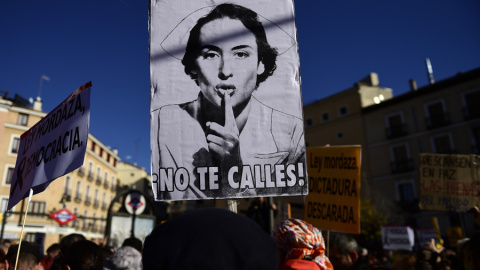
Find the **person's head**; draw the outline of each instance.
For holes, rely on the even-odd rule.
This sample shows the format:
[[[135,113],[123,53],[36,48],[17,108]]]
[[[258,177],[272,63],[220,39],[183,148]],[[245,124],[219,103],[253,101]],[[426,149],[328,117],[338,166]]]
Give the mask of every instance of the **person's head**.
[[[83,234],[72,233],[62,238],[60,242],[60,246],[61,252],[66,252],[66,249],[71,245],[76,242],[83,240],[86,240],[85,236],[81,235]]]
[[[321,232],[314,226],[300,219],[286,219],[278,224],[273,231],[273,236],[277,243],[279,255],[279,262],[282,263],[287,260],[293,259],[297,259],[313,261],[322,269],[332,269],[332,266],[329,260],[325,255],[325,244]]]
[[[278,266],[278,257],[275,241],[252,220],[246,217],[224,209],[216,208],[202,208],[204,209],[192,210],[171,219],[155,228],[145,240],[142,256],[143,269],[147,270],[158,269],[168,270],[177,269],[189,270],[198,269],[223,269],[238,270],[242,269],[259,270],[276,270]]]
[[[255,12],[242,6],[231,4],[222,4],[217,6],[207,15],[199,19],[190,32],[185,54],[182,60],[186,73],[195,81],[206,98],[215,105],[220,106],[224,93],[231,94],[233,107],[247,101],[258,85],[272,75],[276,67],[277,50],[269,45],[264,28]]]
[[[48,257],[53,258],[57,256],[59,254],[60,250],[60,244],[56,243],[54,243],[47,248],[46,252]]]
[[[31,243],[26,241],[22,241],[20,247],[20,252],[18,255],[18,264],[16,269],[21,270],[34,270],[38,269],[40,265],[41,255],[38,247]],[[6,269],[15,269],[15,264],[17,256],[17,252],[20,245],[11,245],[6,256]]]
[[[103,252],[100,246],[91,241],[87,240],[80,240],[67,247],[64,253],[62,249],[62,270],[103,270]]]
[[[333,233],[330,237],[329,245],[330,249],[329,254],[329,258],[335,270],[353,269],[355,264],[358,259],[358,245],[355,239],[351,236],[347,234],[337,233]]]
[[[141,240],[137,238],[133,237],[130,237],[125,239],[122,245],[122,247],[129,246],[135,248],[137,251],[142,252],[143,246],[143,244]]]
[[[134,248],[130,246],[124,246],[120,248],[109,257],[108,257],[104,263],[104,270],[122,270],[126,269],[131,270],[142,270],[142,256],[140,252]]]

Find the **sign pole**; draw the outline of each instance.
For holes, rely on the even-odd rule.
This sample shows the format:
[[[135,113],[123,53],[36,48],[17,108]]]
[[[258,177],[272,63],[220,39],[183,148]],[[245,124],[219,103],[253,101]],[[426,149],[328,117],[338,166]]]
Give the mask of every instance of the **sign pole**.
[[[22,240],[23,236],[24,228],[28,211],[29,207],[29,202],[30,204],[33,193],[33,189],[30,189],[30,191],[27,204],[27,209],[26,209],[23,221],[23,223],[20,236],[16,259],[15,266],[15,270],[17,269],[18,263],[19,254],[20,254]]]

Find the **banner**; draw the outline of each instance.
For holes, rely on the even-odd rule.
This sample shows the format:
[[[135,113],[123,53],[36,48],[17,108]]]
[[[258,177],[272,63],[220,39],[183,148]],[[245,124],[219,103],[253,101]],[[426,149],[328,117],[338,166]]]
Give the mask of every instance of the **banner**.
[[[9,201],[7,208],[9,210],[24,198],[28,197],[30,189],[33,189],[33,195],[43,191],[47,188],[51,181],[76,169],[83,164],[88,139],[89,127],[91,81],[75,91],[65,100],[36,124],[23,134],[21,135],[19,148],[14,173],[12,177]]]
[[[227,2],[215,0],[151,0],[150,9],[151,131],[152,188],[155,200],[182,200],[294,195],[304,195],[308,192],[305,160],[305,149],[299,69],[299,62],[294,13],[292,0],[263,1],[259,0],[236,0]]]
[[[382,236],[383,248],[386,250],[411,250],[414,245],[415,241],[414,233],[413,229],[407,226],[382,226]]]
[[[461,212],[465,212],[476,205],[480,205],[480,156],[476,155],[431,154],[420,154],[419,179],[420,177],[420,193],[419,204],[421,210],[427,210]]]
[[[332,146],[330,147],[307,147],[308,181],[309,193],[306,197],[305,210],[305,220],[318,228],[340,232],[360,234],[360,202],[361,150],[361,146]]]

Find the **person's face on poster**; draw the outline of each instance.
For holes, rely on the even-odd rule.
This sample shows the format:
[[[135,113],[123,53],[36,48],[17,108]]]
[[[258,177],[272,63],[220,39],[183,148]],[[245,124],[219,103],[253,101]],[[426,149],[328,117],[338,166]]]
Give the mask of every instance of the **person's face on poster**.
[[[231,97],[231,102],[233,108],[249,99],[256,87],[257,75],[263,73],[264,69],[263,63],[258,61],[258,50],[255,36],[243,25],[241,21],[228,18],[224,18],[214,20],[206,24],[201,28],[199,37],[200,53],[196,59],[196,71],[199,86],[203,94],[211,103],[221,108],[223,95],[228,93]]]

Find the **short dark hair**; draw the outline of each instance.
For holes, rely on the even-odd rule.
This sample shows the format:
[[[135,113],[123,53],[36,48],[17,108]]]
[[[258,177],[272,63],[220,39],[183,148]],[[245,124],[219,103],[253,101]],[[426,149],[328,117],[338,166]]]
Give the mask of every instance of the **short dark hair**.
[[[267,40],[265,30],[261,22],[259,21],[258,14],[251,10],[242,6],[228,3],[225,3],[217,6],[208,14],[198,20],[196,24],[191,30],[187,45],[185,54],[182,60],[182,64],[184,65],[184,72],[188,75],[198,84],[197,79],[197,75],[192,72],[196,66],[195,61],[199,54],[200,47],[199,40],[201,28],[206,24],[217,19],[226,18],[240,20],[244,26],[254,34],[258,49],[258,56],[259,62],[262,62],[265,68],[265,72],[257,76],[256,88],[262,82],[272,75],[276,68],[276,58],[278,54],[276,48],[271,47]]]
[[[92,270],[103,270],[103,263],[104,259],[103,252],[100,246],[91,241],[87,240],[79,240],[71,245],[67,248],[64,254],[62,250],[62,269],[67,269],[67,264],[71,270],[83,270],[87,269]]]
[[[22,241],[20,247],[20,252],[18,262],[18,269],[22,268],[27,269],[33,269],[39,263],[41,259],[41,255],[38,246],[32,243],[26,241]],[[15,268],[15,263],[18,249],[19,245],[12,245],[8,250],[5,258],[8,262],[11,268]]]

